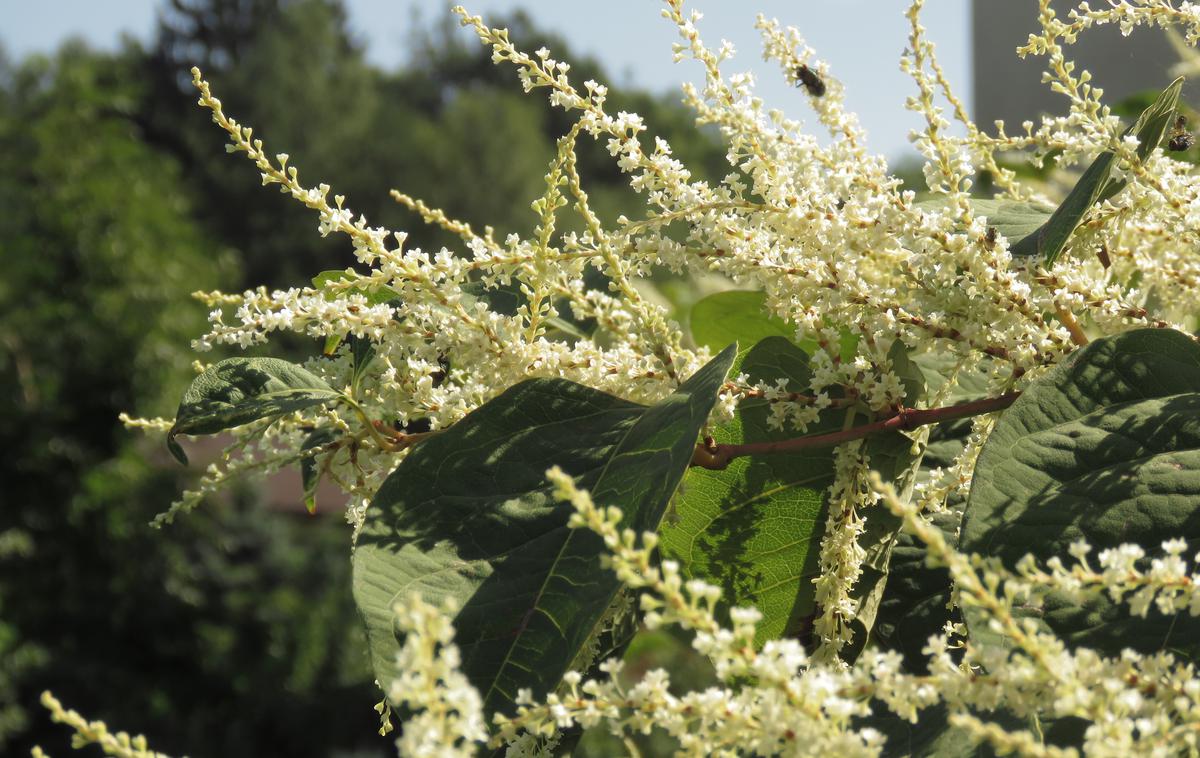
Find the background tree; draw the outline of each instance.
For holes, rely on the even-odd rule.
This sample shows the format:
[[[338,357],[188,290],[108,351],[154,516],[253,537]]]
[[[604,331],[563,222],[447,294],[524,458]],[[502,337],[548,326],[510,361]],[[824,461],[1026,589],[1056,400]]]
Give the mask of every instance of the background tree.
[[[348,31],[342,4],[328,0],[174,0],[164,6],[155,40],[111,54],[68,44],[54,56],[0,63],[0,255],[0,435],[5,504],[0,510],[0,753],[62,744],[62,734],[39,714],[37,693],[49,687],[74,707],[151,736],[158,749],[195,755],[387,753],[391,745],[374,735],[376,699],[349,593],[346,528],[332,508],[317,519],[268,509],[253,489],[212,504],[158,533],[146,524],[195,473],[166,462],[155,441],[135,439],[116,423],[120,411],[169,416],[191,376],[188,340],[203,331],[203,308],[186,296],[197,289],[304,285],[316,271],[352,265],[347,245],[315,236],[311,215],[263,187],[252,171],[225,156],[221,137],[197,106],[185,72],[197,62],[217,82],[240,117],[294,156],[308,177],[331,183],[374,222],[411,231],[412,244],[433,248],[452,243],[387,197],[393,186],[479,225],[501,219],[498,232],[526,230],[534,223],[527,200],[537,194],[565,121],[540,99],[522,96],[477,45],[460,42],[449,24],[414,31],[409,64],[393,72],[373,67]],[[612,92],[619,108],[639,111],[691,164],[719,170],[723,153],[715,140],[694,137],[684,108],[648,94]],[[597,207],[609,217],[638,208],[606,151],[596,145],[581,151],[581,168]],[[607,77],[519,14],[510,22],[515,36],[575,61],[579,79]]]
[[[341,585],[346,579],[342,531],[262,512],[250,496],[222,503],[179,528],[154,533],[145,525],[184,476],[118,427],[116,416],[122,409],[171,414],[173,395],[190,380],[187,339],[201,327],[204,310],[187,296],[195,288],[236,282],[236,264],[193,218],[193,196],[176,161],[134,137],[125,113],[139,102],[136,55],[107,56],[69,45],[52,60],[33,60],[7,73],[0,130],[0,194],[8,209],[0,223],[6,273],[0,286],[4,339],[0,359],[0,437],[9,453],[3,461],[6,505],[0,513],[0,612],[4,653],[2,741],[17,749],[37,740],[47,724],[29,720],[28,708],[46,686],[153,729],[155,720],[171,726],[163,747],[182,749],[190,742],[211,755],[247,749],[304,753],[311,738],[325,745],[370,741],[370,713],[354,706],[370,693],[362,669],[341,661],[342,636],[353,633],[352,612]],[[334,696],[354,686],[358,696]]]

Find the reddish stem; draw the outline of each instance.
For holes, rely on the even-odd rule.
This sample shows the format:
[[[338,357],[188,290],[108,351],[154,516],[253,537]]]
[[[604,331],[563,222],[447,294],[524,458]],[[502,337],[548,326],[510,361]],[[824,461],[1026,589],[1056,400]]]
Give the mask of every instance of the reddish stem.
[[[697,445],[690,465],[715,470],[723,470],[734,457],[798,451],[808,449],[833,446],[863,438],[876,433],[914,429],[925,425],[974,416],[1006,409],[1020,396],[1021,392],[1013,391],[1000,396],[955,405],[929,409],[903,409],[887,419],[841,431],[777,441],[736,444]]]

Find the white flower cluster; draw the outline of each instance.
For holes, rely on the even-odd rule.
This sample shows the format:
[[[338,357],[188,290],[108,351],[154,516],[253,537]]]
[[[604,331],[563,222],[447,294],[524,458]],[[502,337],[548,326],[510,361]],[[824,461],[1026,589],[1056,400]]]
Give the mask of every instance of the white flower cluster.
[[[314,210],[320,234],[346,234],[361,266],[313,287],[199,295],[211,310],[211,327],[195,347],[256,345],[281,330],[324,338],[352,335],[372,340],[377,363],[356,385],[349,345],[305,365],[336,388],[354,387],[355,414],[328,407],[241,429],[234,447],[180,503],[187,508],[240,472],[269,471],[298,460],[305,430],[332,426],[364,444],[306,453],[353,496],[352,523],[403,454],[378,439],[377,423],[445,428],[513,384],[529,377],[563,377],[638,402],[658,401],[709,358],[639,287],[655,269],[721,278],[730,286],[764,292],[765,309],[817,344],[809,387],[756,384],[744,376],[726,384],[717,414],[728,415],[741,397],[769,399],[773,424],[803,429],[823,408],[851,406],[883,412],[901,406],[905,390],[888,354],[898,342],[915,354],[937,352],[956,365],[932,402],[948,398],[961,371],[979,368],[991,393],[1017,389],[1089,338],[1142,326],[1186,328],[1200,311],[1200,180],[1192,165],[1156,149],[1146,158],[1067,51],[1078,35],[1095,26],[1173,25],[1188,45],[1200,41],[1200,13],[1192,2],[1111,0],[1098,9],[1082,3],[1064,19],[1039,0],[1038,30],[1018,52],[1045,58],[1045,81],[1066,99],[1067,114],[988,134],[968,118],[919,22],[924,0],[910,0],[908,45],[900,64],[916,85],[906,104],[925,120],[913,137],[933,199],[920,202],[868,148],[865,132],[843,105],[844,87],[794,28],[759,17],[764,53],[797,85],[827,136],[822,140],[756,97],[752,75],[724,72],[734,52],[727,43],[711,50],[700,37],[701,17],[678,0],[664,0],[663,14],[679,31],[674,57],[699,63],[705,82],[683,88],[699,124],[715,124],[726,142],[729,173],[717,182],[699,181],[635,113],[609,113],[602,83],[572,84],[569,66],[544,49],[528,55],[477,16],[454,9],[499,62],[514,66],[520,84],[576,118],[548,165],[533,235],[499,240],[397,191],[393,198],[463,241],[459,251],[404,249],[405,234],[371,226],[326,185],[305,186],[285,153],[271,157],[250,129],[229,118],[196,70],[201,104],[268,183]],[[604,724],[623,733],[665,728],[688,754],[877,754],[884,736],[857,721],[881,703],[905,720],[939,702],[963,732],[1002,751],[1058,755],[1028,730],[1002,728],[991,712],[1086,719],[1085,752],[1098,755],[1165,755],[1196,750],[1200,679],[1168,654],[1103,659],[1013,617],[1013,602],[1050,589],[1083,599],[1101,593],[1130,603],[1132,611],[1197,609],[1195,583],[1176,543],[1146,569],[1133,546],[1102,553],[1093,569],[1080,545],[1074,565],[1024,563],[1013,574],[951,550],[920,514],[945,509],[948,496],[964,492],[993,419],[980,417],[959,459],[918,483],[910,499],[869,484],[870,461],[861,442],[841,447],[820,560],[815,652],[784,640],[753,649],[754,611],[738,611],[729,630],[712,620],[716,590],[681,580],[677,566],[650,562],[653,537],[616,533],[614,511],[599,509],[558,474],[554,480],[579,511],[575,521],[599,532],[613,552],[612,567],[630,587],[642,589],[647,624],[682,624],[717,666],[720,687],[673,696],[662,672],[626,689],[615,676],[588,682],[569,676],[565,690],[498,725],[513,750],[544,750],[567,724]],[[979,609],[1016,644],[1011,650],[962,641],[954,629],[929,641],[929,675],[905,674],[895,655],[867,650],[852,668],[840,665],[837,652],[850,642],[864,513],[884,502],[899,513],[954,576],[960,605]],[[1074,169],[1111,150],[1124,190],[1092,208],[1055,264],[1018,256],[968,199],[973,183],[986,171],[1003,199],[1060,201]],[[484,738],[468,689],[456,675],[448,622],[413,604],[402,620],[415,644],[404,664],[409,679],[391,697],[425,715],[406,726],[401,749],[414,753],[444,737],[452,752]],[[583,138],[603,144],[645,203],[645,215],[606,228],[593,211],[576,167],[575,146]],[[1052,182],[1018,180],[1013,159],[1055,162]],[[523,303],[513,312],[494,309],[489,294],[518,290]],[[562,232],[558,213],[569,207],[582,218],[582,232]],[[591,337],[572,333],[571,318],[599,325]],[[608,285],[590,288],[592,268]]]
[[[1107,595],[1115,602],[1127,602],[1133,615],[1146,618],[1152,606],[1166,616],[1181,611],[1200,616],[1200,574],[1188,573],[1188,565],[1182,554],[1189,548],[1185,539],[1174,539],[1162,542],[1163,556],[1149,560],[1149,570],[1140,569],[1146,556],[1144,549],[1138,545],[1126,544],[1101,551],[1097,557],[1100,571],[1093,569],[1086,558],[1093,548],[1082,540],[1071,543],[1070,552],[1077,562],[1068,569],[1059,557],[1052,558],[1047,564],[1048,572],[1039,568],[1029,556],[1015,567],[1020,580],[1012,580],[1014,594],[1033,595],[1042,587],[1052,587],[1064,593],[1070,602],[1081,604],[1093,595]],[[1200,562],[1200,553],[1192,560]]]
[[[458,649],[453,643],[454,629],[450,619],[456,609],[451,604],[438,609],[423,602],[418,594],[396,604],[396,627],[405,638],[396,662],[399,673],[388,688],[388,702],[408,714],[396,743],[401,756],[439,756],[445,758],[470,758],[476,754],[477,743],[487,739],[488,734],[483,715],[482,698],[458,669],[461,661]]]
[[[1070,548],[1079,565],[1068,572],[1057,559],[1050,562],[1050,573],[1038,569],[1030,557],[1022,561],[1016,574],[991,561],[962,555],[949,546],[941,532],[921,516],[915,505],[901,501],[893,488],[872,475],[872,487],[927,547],[931,560],[949,568],[960,606],[981,611],[991,631],[1003,635],[1006,644],[987,644],[987,636],[955,641],[966,630],[953,627],[948,634],[931,637],[925,651],[938,698],[952,710],[951,722],[994,744],[1002,753],[1009,749],[1033,756],[1047,749],[1038,739],[1025,743],[1027,735],[979,720],[977,713],[1003,709],[1019,717],[1049,720],[1073,717],[1087,721],[1083,742],[1083,753],[1090,756],[1175,755],[1195,753],[1200,747],[1200,683],[1193,664],[1182,662],[1166,651],[1144,656],[1129,649],[1110,659],[1082,646],[1072,649],[1031,618],[1018,618],[1016,611],[1037,595],[1057,591],[1083,599],[1090,592],[1105,592],[1117,600],[1132,592],[1131,611],[1144,617],[1147,605],[1157,597],[1160,610],[1185,609],[1200,616],[1200,594],[1179,555],[1185,547],[1178,540],[1167,544],[1168,557],[1154,561],[1149,573],[1137,570],[1132,563],[1143,554],[1138,546],[1126,545],[1105,551],[1100,560],[1105,575],[1094,574],[1084,559],[1090,548],[1080,541]]]
[[[622,513],[615,507],[601,508],[560,469],[547,471],[558,497],[573,504],[572,527],[595,530],[612,554],[605,561],[627,587],[642,591],[640,604],[648,628],[677,625],[693,633],[693,647],[712,661],[720,684],[702,690],[673,695],[667,672],[653,669],[633,686],[621,683],[621,663],[614,658],[601,666],[603,677],[585,681],[576,671],[568,674],[558,692],[539,702],[523,691],[515,717],[496,716],[491,746],[509,745],[508,755],[549,755],[559,731],[575,726],[602,727],[621,737],[661,729],[678,741],[680,755],[710,756],[769,755],[879,755],[886,737],[864,720],[882,709],[912,724],[933,705],[945,706],[950,723],[974,741],[990,743],[998,752],[1034,756],[1069,756],[1077,751],[1046,745],[1036,733],[1002,724],[999,714],[1028,719],[1082,718],[1086,723],[1082,750],[1090,756],[1173,756],[1197,751],[1200,720],[1200,683],[1193,668],[1167,653],[1141,655],[1128,650],[1110,659],[1085,648],[1071,649],[1029,619],[1018,619],[1014,611],[1036,593],[1103,587],[1117,598],[1133,588],[1135,614],[1144,598],[1157,592],[1159,608],[1200,610],[1200,594],[1179,555],[1183,546],[1172,542],[1167,556],[1143,574],[1132,567],[1139,551],[1129,545],[1106,552],[1099,562],[1117,578],[1110,581],[1086,568],[1084,544],[1071,548],[1080,563],[1070,572],[1054,561],[1049,574],[1024,561],[1018,573],[983,567],[951,549],[940,532],[875,476],[870,487],[927,546],[932,558],[948,566],[961,594],[960,603],[986,612],[995,631],[1005,634],[1014,647],[984,645],[962,639],[960,626],[928,639],[928,675],[905,673],[899,653],[867,649],[853,666],[823,665],[810,658],[797,640],[773,640],[756,650],[754,640],[759,613],[753,609],[732,609],[728,628],[713,620],[720,589],[699,581],[684,581],[676,563],[652,559],[658,536],[619,529]],[[449,640],[449,622],[416,600],[404,629],[422,640]],[[454,676],[428,652],[406,660],[418,670],[405,673],[393,696],[410,697],[415,683]],[[421,735],[444,731],[459,736],[454,715],[441,725],[419,721]],[[456,685],[458,712],[466,711],[474,701]]]
[[[1047,56],[1047,79],[1070,100],[1068,116],[1025,125],[1023,137],[987,136],[970,121],[940,67],[920,24],[921,0],[910,3],[910,46],[901,63],[918,87],[908,104],[927,119],[914,141],[925,155],[928,184],[946,203],[919,203],[869,150],[857,119],[843,110],[843,86],[794,29],[760,17],[764,54],[802,88],[829,138],[825,143],[755,97],[751,75],[723,73],[733,49],[706,47],[699,34],[700,14],[685,11],[682,0],[666,0],[663,14],[679,28],[676,58],[698,60],[706,74],[703,88],[684,87],[699,123],[717,124],[726,140],[730,173],[716,184],[696,180],[660,137],[648,141],[638,115],[606,111],[607,89],[593,81],[572,85],[569,66],[543,49],[529,56],[479,18],[455,9],[500,62],[513,65],[525,90],[545,90],[554,105],[578,116],[547,168],[547,193],[532,204],[539,221],[532,237],[498,240],[396,191],[394,198],[463,239],[462,251],[404,249],[405,234],[371,226],[326,185],[304,186],[288,154],[270,156],[252,130],[229,117],[196,71],[200,101],[230,138],[228,149],[252,160],[264,180],[317,212],[320,234],[345,233],[365,271],[350,270],[318,287],[201,294],[211,309],[212,329],[194,343],[200,351],[222,343],[246,348],[283,329],[319,338],[350,334],[373,340],[381,367],[365,379],[358,401],[369,418],[447,426],[513,383],[534,376],[562,376],[635,401],[657,401],[708,358],[636,285],[655,268],[722,276],[733,286],[763,290],[768,310],[820,345],[812,360],[811,388],[731,384],[719,410],[728,415],[738,398],[754,392],[772,398],[773,422],[802,429],[836,396],[879,410],[896,406],[904,393],[886,355],[893,343],[990,361],[993,390],[1008,390],[1071,350],[1079,339],[1079,317],[1104,334],[1139,325],[1173,326],[1200,310],[1200,266],[1191,254],[1200,189],[1190,167],[1156,152],[1144,165],[1116,135],[1120,126],[1064,49],[1087,25],[1171,22],[1194,34],[1193,9],[1162,2],[1114,3],[1100,11],[1083,6],[1065,22],[1041,1],[1041,34],[1032,36],[1022,53]],[[1004,152],[1033,150],[1068,166],[1107,148],[1119,151],[1132,182],[1088,217],[1074,256],[1048,270],[1009,254],[1006,239],[995,237],[965,201],[974,173],[986,170],[1012,198],[1031,194],[1000,161]],[[606,229],[592,211],[575,166],[575,144],[583,137],[603,142],[646,203],[646,216]],[[394,454],[366,463],[338,453],[327,468],[366,496],[396,462]],[[314,360],[306,366],[338,387],[347,384],[349,361]],[[490,308],[488,290],[517,288],[526,301],[511,315]],[[589,339],[557,330],[563,318],[594,319],[599,331]],[[584,232],[559,232],[558,214],[569,204],[583,218]],[[939,96],[968,130],[965,137],[950,136]],[[604,273],[607,292],[584,284],[589,267]],[[857,337],[856,356],[845,361],[840,349],[846,334]],[[363,431],[364,419],[345,419],[350,432]],[[1103,264],[1088,251],[1101,246],[1107,253]],[[1121,286],[1137,271],[1137,287]],[[666,230],[685,227],[683,240]]]
[[[678,565],[669,560],[658,564],[652,557],[657,535],[617,529],[622,516],[618,508],[600,508],[558,468],[546,472],[556,489],[556,495],[575,506],[570,526],[595,530],[612,552],[606,562],[628,588],[642,590],[640,606],[649,629],[674,624],[694,632],[693,648],[712,659],[720,685],[676,696],[669,691],[669,675],[663,670],[651,671],[632,687],[621,685],[621,662],[612,659],[602,666],[605,678],[584,682],[574,671],[565,678],[562,690],[536,705],[526,691],[520,699],[517,717],[496,719],[498,739],[509,743],[524,734],[547,735],[576,724],[586,727],[603,725],[617,734],[649,734],[652,728],[661,728],[677,740],[683,754],[720,756],[795,754],[874,755],[882,744],[882,736],[872,730],[854,729],[853,717],[869,714],[868,703],[856,693],[855,675],[833,668],[810,668],[807,653],[797,640],[773,640],[756,650],[754,642],[759,613],[753,609],[732,609],[730,629],[723,627],[712,618],[721,590],[698,580],[683,581]],[[879,662],[880,679],[886,679],[887,662]]]

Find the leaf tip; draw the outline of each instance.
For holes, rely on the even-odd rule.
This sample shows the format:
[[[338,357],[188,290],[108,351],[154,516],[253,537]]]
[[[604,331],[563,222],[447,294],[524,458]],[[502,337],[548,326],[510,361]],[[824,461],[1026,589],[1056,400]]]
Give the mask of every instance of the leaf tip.
[[[175,426],[167,434],[166,443],[168,450],[174,459],[184,466],[188,466],[188,457],[180,444],[176,440],[177,430]]]

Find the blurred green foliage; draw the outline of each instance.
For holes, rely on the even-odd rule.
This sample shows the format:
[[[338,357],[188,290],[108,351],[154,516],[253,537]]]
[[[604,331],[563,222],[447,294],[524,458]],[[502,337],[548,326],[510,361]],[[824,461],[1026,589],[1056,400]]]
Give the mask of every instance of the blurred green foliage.
[[[221,135],[196,106],[188,69],[200,64],[230,113],[256,130],[272,152],[290,152],[306,183],[328,182],[373,223],[409,231],[411,246],[455,245],[387,197],[392,186],[476,225],[494,224],[499,234],[533,227],[529,202],[541,193],[556,139],[569,128],[569,116],[520,91],[512,74],[449,22],[412,33],[409,64],[393,72],[373,67],[347,31],[345,11],[333,0],[169,0],[154,39],[108,54],[70,43],[53,56],[0,63],[0,422],[2,501],[0,508],[0,753],[18,754],[38,741],[53,753],[65,749],[66,735],[39,712],[37,693],[50,687],[68,705],[119,728],[148,734],[155,749],[198,756],[390,754],[390,741],[374,735],[376,695],[348,588],[347,530],[335,513],[324,518],[267,509],[254,489],[231,495],[157,533],[146,525],[196,475],[167,461],[159,440],[140,439],[119,427],[119,412],[169,416],[191,375],[189,340],[204,330],[204,308],[187,296],[198,289],[304,285],[315,272],[354,264],[344,240],[317,236],[315,216],[289,199],[263,188],[252,165],[225,155]],[[638,111],[702,177],[723,174],[723,149],[669,99],[614,90],[611,108]],[[580,169],[596,208],[609,220],[640,207],[602,145],[581,145]],[[607,80],[601,68],[518,15],[507,23],[524,49],[546,46],[573,63],[574,78]],[[318,346],[286,344],[282,349],[312,351]]]

